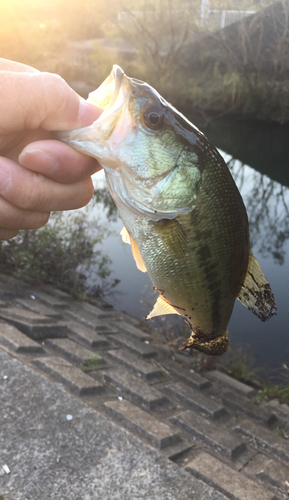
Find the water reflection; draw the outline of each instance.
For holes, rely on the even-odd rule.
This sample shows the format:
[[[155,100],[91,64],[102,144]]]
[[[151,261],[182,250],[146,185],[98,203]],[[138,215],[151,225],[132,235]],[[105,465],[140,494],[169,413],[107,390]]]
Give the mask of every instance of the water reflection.
[[[251,246],[264,257],[273,257],[274,261],[281,265],[284,264],[286,251],[286,242],[289,237],[289,189],[275,181],[247,166],[223,152],[220,152],[224,157],[243,198],[247,210],[249,222]]]

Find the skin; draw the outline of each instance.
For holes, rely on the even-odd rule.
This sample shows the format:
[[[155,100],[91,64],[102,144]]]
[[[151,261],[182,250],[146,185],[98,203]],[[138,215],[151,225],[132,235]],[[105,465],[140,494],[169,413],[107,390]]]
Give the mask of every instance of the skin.
[[[62,78],[57,75],[42,72],[25,65],[0,58],[0,187],[0,239],[10,239],[17,235],[20,229],[35,229],[47,224],[51,211],[76,209],[88,204],[93,194],[91,175],[101,168],[95,159],[84,155],[65,144],[53,139],[53,132],[59,130],[70,130],[89,125],[99,117],[102,110],[86,102],[75,93]]]

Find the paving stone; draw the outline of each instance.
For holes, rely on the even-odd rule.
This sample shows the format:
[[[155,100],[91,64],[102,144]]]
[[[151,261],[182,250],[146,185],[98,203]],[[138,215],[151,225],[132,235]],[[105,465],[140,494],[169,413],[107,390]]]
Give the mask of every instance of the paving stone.
[[[179,426],[186,431],[209,445],[214,450],[230,459],[235,459],[246,450],[246,447],[236,436],[226,429],[216,425],[202,417],[197,415],[189,409],[180,414],[171,418],[170,421]]]
[[[256,390],[249,386],[229,376],[228,375],[217,370],[213,370],[206,373],[207,377],[214,381],[217,381],[242,395],[249,397],[255,396],[256,394]]]
[[[28,309],[28,310],[41,315],[46,316],[53,319],[59,320],[63,319],[63,316],[58,312],[53,309],[48,307],[36,299],[26,298],[25,299],[21,298],[14,301],[23,308]]]
[[[144,358],[153,358],[157,356],[157,352],[153,347],[138,340],[133,338],[127,334],[119,334],[116,336],[112,335],[108,336],[111,341],[120,346],[128,349],[134,353]]]
[[[65,301],[66,302],[70,302],[73,300],[72,295],[64,291],[54,287],[51,285],[44,285],[46,286],[42,286],[40,291],[44,291],[43,292],[58,298]]]
[[[82,370],[74,366],[62,358],[58,357],[45,357],[36,359],[33,361],[39,368],[50,375],[56,380],[62,383],[72,391],[80,396],[103,393],[104,389],[104,386],[89,376],[82,372]]]
[[[106,352],[110,357],[117,362],[132,370],[139,376],[143,377],[149,381],[163,380],[167,379],[165,372],[153,365],[149,358],[147,361],[130,352],[120,349],[116,349]]]
[[[102,336],[98,335],[96,331],[79,323],[69,322],[67,323],[68,331],[68,335],[71,336],[71,335],[75,338],[81,343],[91,348],[109,347],[110,345],[107,339]]]
[[[224,394],[222,399],[224,403],[228,406],[234,409],[241,411],[246,414],[250,417],[256,420],[260,420],[264,422],[264,423],[268,425],[272,425],[277,422],[277,418],[275,414],[269,410],[258,406],[250,402],[246,398],[232,392],[228,392]]]
[[[187,464],[186,469],[190,471],[196,477],[204,481],[226,495],[233,500],[271,500],[276,499],[275,495],[268,491],[266,489],[244,475],[238,472],[209,454],[202,452],[200,454]]]
[[[185,405],[190,407],[194,409],[211,417],[212,419],[216,419],[223,415],[227,413],[225,409],[222,405],[210,398],[206,396],[201,393],[190,388],[180,382],[177,382],[162,388],[168,393],[173,396]]]
[[[152,340],[152,336],[149,334],[132,325],[125,321],[121,321],[117,323],[113,323],[115,327],[117,327],[120,332],[131,335],[132,337],[142,341],[148,341]]]
[[[22,320],[32,325],[40,323],[45,324],[49,324],[51,323],[51,319],[47,317],[25,309],[16,307],[9,307],[11,308],[7,308],[2,311],[0,311],[0,315],[1,317],[5,316],[5,319]]]
[[[133,375],[129,372],[121,368],[117,368],[110,371],[105,371],[104,376],[105,380],[111,384],[116,388],[121,389],[124,393],[129,395],[135,402],[145,406],[145,407],[149,409],[153,409],[160,406],[164,404],[169,400],[165,397],[156,389],[147,384],[145,381]]]
[[[83,308],[87,311],[92,313],[92,314],[97,316],[100,320],[105,320],[105,321],[114,319],[117,312],[113,307],[108,307],[104,310],[99,308],[95,305],[91,304],[87,302],[82,302],[81,304]]]
[[[282,419],[289,420],[289,408],[288,404],[283,403],[282,405],[277,398],[272,400],[266,403],[266,407],[273,411],[275,413]]]
[[[18,353],[40,353],[44,352],[42,347],[30,338],[25,335],[12,325],[5,323],[0,322],[0,343],[12,350]]]
[[[67,327],[65,323],[61,322],[57,322],[45,316],[34,313],[25,309],[15,308],[0,309],[0,317],[6,321],[12,324],[21,331],[30,337],[35,340],[41,340],[50,337],[52,338],[65,337],[67,332]]]
[[[87,311],[82,307],[78,307],[73,310],[69,310],[65,311],[66,316],[89,328],[95,331],[100,334],[113,334],[118,333],[118,330],[108,324],[106,324],[97,316],[89,311]]]
[[[289,468],[278,462],[259,453],[253,460],[249,462],[245,469],[248,473],[256,475],[258,479],[270,484],[274,487],[278,488],[284,493],[288,493]]]
[[[211,382],[202,376],[198,373],[192,370],[185,370],[179,363],[169,362],[164,363],[164,368],[174,376],[181,380],[181,381],[194,388],[199,390],[203,390],[208,388],[211,386]]]
[[[270,453],[270,454],[287,462],[289,462],[289,443],[284,439],[278,436],[268,429],[263,426],[259,425],[252,421],[246,419],[233,429],[236,431],[251,438],[254,445],[261,450],[265,450]]]
[[[187,454],[191,449],[195,447],[195,440],[191,441],[187,440],[184,440],[182,437],[182,441],[174,445],[168,447],[163,450],[162,449],[162,454],[168,458],[170,460],[175,461],[185,454]]]
[[[93,358],[96,366],[102,366],[105,362],[103,358],[99,355],[93,351],[89,350],[73,340],[68,338],[63,338],[59,339],[47,339],[46,344],[53,348],[58,352],[72,361],[81,364],[86,363],[84,362]]]
[[[11,301],[15,299],[17,295],[17,293],[11,290],[7,290],[7,289],[3,287],[0,288],[0,293],[1,301],[4,301],[4,304],[6,300],[11,303]]]
[[[145,439],[156,448],[162,449],[180,442],[181,440],[180,436],[167,425],[161,422],[152,416],[125,400],[121,401],[112,401],[104,403],[105,410],[114,418],[123,425]]]
[[[55,293],[51,295],[42,291],[36,291],[35,294],[36,298],[42,302],[44,304],[49,307],[51,307],[55,309],[59,309],[63,310],[68,308],[69,307],[68,303],[63,300],[59,299]]]

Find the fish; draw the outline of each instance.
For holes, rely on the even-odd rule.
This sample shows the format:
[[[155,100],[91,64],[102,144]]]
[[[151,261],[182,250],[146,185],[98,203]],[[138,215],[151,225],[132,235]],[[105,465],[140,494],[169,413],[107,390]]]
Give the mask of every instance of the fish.
[[[229,343],[227,327],[236,298],[264,322],[276,314],[277,308],[272,290],[250,248],[247,213],[240,193],[223,158],[202,132],[147,83],[127,76],[119,66],[114,65],[111,73],[98,89],[89,95],[88,101],[103,109],[101,116],[90,126],[71,131],[59,132],[56,137],[79,151],[96,158],[104,170],[109,190],[115,202],[124,226],[122,237],[124,241],[131,244],[132,253],[139,270],[148,273],[154,288],[159,294],[155,304],[147,319],[162,315],[177,314],[183,316],[191,329],[190,336],[178,349],[192,348],[209,355],[219,356],[227,351]]]

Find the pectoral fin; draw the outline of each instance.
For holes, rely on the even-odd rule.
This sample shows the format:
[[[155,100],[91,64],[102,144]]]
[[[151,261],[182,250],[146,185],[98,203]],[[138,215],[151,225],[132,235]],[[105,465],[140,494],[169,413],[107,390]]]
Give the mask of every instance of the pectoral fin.
[[[178,221],[174,220],[168,220],[164,219],[154,224],[154,228],[157,233],[161,236],[162,241],[166,248],[169,252],[174,258],[182,258],[185,252],[187,245],[186,237],[182,228]]]
[[[175,314],[180,314],[176,309],[167,302],[164,300],[162,296],[159,296],[152,310],[146,318],[146,319],[150,319],[153,317],[162,315]]]
[[[261,321],[266,321],[276,314],[277,309],[273,293],[269,284],[266,279],[258,262],[250,250],[250,252],[247,273],[243,284],[237,298],[241,303],[261,319]]]
[[[122,236],[122,240],[126,243],[127,243],[131,244],[132,252],[137,268],[144,273],[148,271],[147,270],[135,241],[131,234],[129,233],[125,227],[124,226],[120,233]]]

